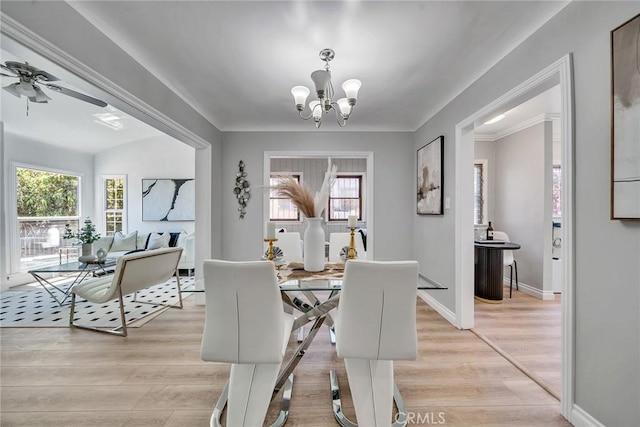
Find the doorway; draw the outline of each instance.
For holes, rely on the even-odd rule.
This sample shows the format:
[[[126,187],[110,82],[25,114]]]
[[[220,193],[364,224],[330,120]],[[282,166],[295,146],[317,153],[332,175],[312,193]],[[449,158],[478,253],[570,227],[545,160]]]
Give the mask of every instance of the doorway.
[[[474,129],[480,124],[499,113],[506,111],[556,85],[560,84],[561,102],[561,155],[563,167],[561,172],[563,187],[562,210],[563,214],[561,255],[563,260],[562,274],[561,355],[562,362],[561,379],[561,413],[568,418],[573,400],[573,293],[574,285],[573,268],[574,264],[573,251],[573,162],[574,156],[573,127],[572,59],[570,53],[520,85],[459,123],[456,127],[455,146],[455,179],[457,186],[455,201],[457,208],[455,212],[455,260],[457,273],[455,282],[456,296],[456,324],[462,328],[469,329],[474,327],[474,251],[472,243],[474,239],[473,216],[473,191]]]

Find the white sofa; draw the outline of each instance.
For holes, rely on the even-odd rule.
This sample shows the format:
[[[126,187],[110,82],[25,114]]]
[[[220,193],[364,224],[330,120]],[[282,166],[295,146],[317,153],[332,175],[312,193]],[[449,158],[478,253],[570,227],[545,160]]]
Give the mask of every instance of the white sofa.
[[[181,233],[165,232],[139,233],[135,231],[124,236],[120,232],[113,236],[103,237],[93,243],[93,252],[94,254],[101,248],[107,251],[107,259],[118,259],[124,255],[133,251],[139,251],[169,247],[183,247],[182,255],[178,265],[178,269],[187,270],[190,276],[195,268],[195,238],[194,233],[179,232]]]

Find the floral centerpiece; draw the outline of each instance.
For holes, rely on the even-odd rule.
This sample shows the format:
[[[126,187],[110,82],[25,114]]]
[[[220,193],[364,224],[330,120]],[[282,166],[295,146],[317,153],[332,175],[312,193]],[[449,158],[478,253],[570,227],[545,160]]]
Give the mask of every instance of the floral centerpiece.
[[[311,190],[304,184],[299,182],[294,178],[290,176],[282,176],[279,183],[272,187],[279,196],[289,198],[291,201],[307,219],[307,228],[304,233],[304,269],[308,271],[321,271],[324,269],[325,249],[325,236],[321,224],[322,219],[321,216],[328,203],[330,189],[335,179],[337,171],[337,167],[331,163],[331,159],[329,157],[327,171],[325,174],[324,180],[319,191],[312,195]]]
[[[76,239],[82,243],[82,256],[78,259],[81,261],[86,261],[94,258],[92,254],[92,243],[98,240],[101,236],[96,231],[95,225],[93,225],[91,220],[87,217],[84,222],[84,226],[74,232],[71,228],[69,224],[65,224],[65,232],[62,239]]]

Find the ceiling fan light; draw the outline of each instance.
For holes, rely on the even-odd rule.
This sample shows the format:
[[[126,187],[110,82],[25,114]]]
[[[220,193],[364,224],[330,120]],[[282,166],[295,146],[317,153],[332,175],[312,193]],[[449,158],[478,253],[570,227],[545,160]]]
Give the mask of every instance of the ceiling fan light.
[[[326,70],[315,70],[311,75],[312,80],[313,80],[318,98],[324,98],[326,91],[328,85],[331,77],[330,72]]]
[[[31,83],[25,81],[21,81],[16,87],[16,88],[19,93],[28,97],[35,97],[36,95],[36,91]]]
[[[345,92],[347,99],[354,104],[357,99],[358,92],[361,86],[361,81],[357,79],[349,79],[342,84],[342,87]]]
[[[40,102],[44,103],[52,99],[43,92],[39,87],[34,87],[36,93],[34,102]]]
[[[348,118],[348,117],[351,113],[352,109],[352,105],[350,105],[349,100],[346,98],[342,98],[337,101],[337,103],[341,114],[343,118]]]
[[[19,83],[14,83],[4,87],[2,88],[11,94],[19,98],[21,97],[21,93],[16,88]]]
[[[310,90],[304,86],[296,86],[291,89],[291,92],[294,98],[294,102],[296,107],[299,111],[303,110],[306,103],[307,98],[310,94]]]

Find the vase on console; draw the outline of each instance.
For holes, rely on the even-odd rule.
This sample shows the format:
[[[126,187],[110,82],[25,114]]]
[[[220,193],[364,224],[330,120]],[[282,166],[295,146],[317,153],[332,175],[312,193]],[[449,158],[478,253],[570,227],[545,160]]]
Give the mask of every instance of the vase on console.
[[[93,255],[92,254],[92,243],[83,243],[81,247],[82,249],[82,255],[78,258],[79,262],[83,262],[84,263],[95,260],[95,256]]]
[[[304,233],[304,239],[303,243],[304,249],[304,271],[317,272],[324,270],[325,256],[325,233],[322,227],[322,218],[307,218],[307,227]]]

